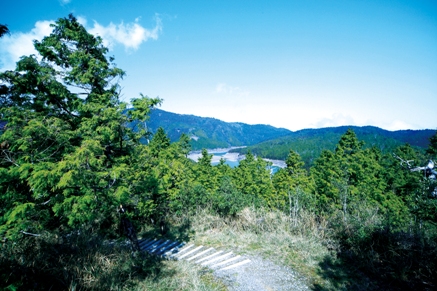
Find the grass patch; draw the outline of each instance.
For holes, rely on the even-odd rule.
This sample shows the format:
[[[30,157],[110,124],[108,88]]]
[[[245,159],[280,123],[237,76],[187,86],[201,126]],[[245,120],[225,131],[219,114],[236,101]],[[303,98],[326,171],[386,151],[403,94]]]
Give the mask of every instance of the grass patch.
[[[191,215],[174,215],[167,218],[168,224],[165,231],[149,226],[141,230],[142,237],[163,238],[188,242],[207,247],[222,248],[244,255],[259,256],[297,271],[309,287],[317,291],[340,290],[399,290],[407,288],[414,290],[432,290],[436,286],[435,273],[436,241],[421,234],[411,235],[400,232],[396,233],[377,228],[371,231],[369,236],[347,236],[348,240],[342,240],[337,237],[347,232],[334,227],[338,224],[331,221],[331,226],[324,220],[304,211],[293,219],[281,212],[262,209],[245,208],[232,217],[222,217],[204,208]],[[144,254],[133,255],[129,246],[122,242],[109,243],[97,236],[77,233],[62,237],[58,236],[24,237],[21,241],[11,243],[5,242],[1,245],[0,264],[0,290],[198,290],[227,291],[226,285],[214,276],[211,270],[186,261],[168,261]],[[364,223],[347,224],[344,228],[353,235]],[[345,244],[353,241],[350,246]]]
[[[24,237],[19,243],[9,243],[5,242],[1,245],[0,264],[0,290],[141,290],[222,291],[227,289],[220,281],[215,279],[210,270],[201,267],[184,261],[168,261],[143,253],[132,253],[129,245],[124,242],[113,242],[109,243],[99,237],[82,233],[81,235],[72,234],[67,237],[46,236],[37,238]]]
[[[279,264],[290,267],[300,273],[309,286],[328,286],[332,285],[329,278],[324,277],[320,269],[321,264],[326,257],[335,259],[335,251],[338,246],[330,239],[326,232],[326,222],[322,221],[317,222],[315,216],[301,212],[299,219],[293,219],[281,212],[262,209],[245,208],[234,217],[223,217],[213,214],[207,209],[198,210],[196,214],[189,217],[181,215],[169,218],[174,226],[190,220],[191,230],[188,240],[197,245],[201,245],[232,250],[236,253],[261,256]]]
[[[130,290],[152,290],[163,291],[167,290],[196,291],[223,291],[227,290],[226,286],[220,281],[215,278],[210,270],[202,268],[197,265],[184,261],[164,261],[162,267],[161,273],[156,276],[152,276],[143,280],[137,284],[135,288]]]

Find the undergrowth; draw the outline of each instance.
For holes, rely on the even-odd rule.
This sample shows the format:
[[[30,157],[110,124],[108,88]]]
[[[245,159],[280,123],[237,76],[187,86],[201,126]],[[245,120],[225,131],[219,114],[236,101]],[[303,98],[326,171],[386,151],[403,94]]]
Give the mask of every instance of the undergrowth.
[[[434,290],[437,285],[437,237],[432,231],[409,229],[389,229],[384,223],[384,219],[376,208],[369,207],[365,204],[356,205],[354,211],[345,216],[341,211],[319,216],[303,210],[296,216],[292,217],[282,212],[263,209],[245,208],[234,216],[223,217],[208,209],[198,209],[195,215],[174,215],[169,218],[172,225],[190,225],[191,231],[187,237],[191,242],[200,245],[231,249],[242,254],[261,256],[282,265],[290,267],[302,275],[302,279],[314,290]]]
[[[161,260],[143,253],[132,253],[129,244],[125,242],[108,242],[97,236],[83,234],[71,234],[62,238],[57,236],[23,237],[21,241],[14,243],[5,242],[1,245],[0,264],[0,290],[182,290],[186,291],[217,290],[225,290],[222,284],[209,273],[195,266],[188,266],[187,264]]]
[[[168,224],[164,229],[146,225],[140,232],[143,237],[163,237],[174,240],[190,242],[201,245],[232,250],[243,255],[259,256],[297,271],[309,287],[314,290],[436,290],[437,236],[426,227],[394,230],[385,226],[378,212],[364,205],[365,211],[357,206],[357,211],[345,217],[341,211],[332,213],[328,216],[317,215],[303,210],[292,217],[281,212],[265,209],[245,208],[233,216],[223,217],[206,208],[197,210],[194,214],[173,214],[166,217]],[[96,235],[76,232],[66,236],[46,235],[40,237],[24,236],[19,242],[2,242],[0,258],[0,290],[212,290],[227,290],[226,286],[208,270],[191,263],[182,261],[164,261],[143,253],[132,253],[129,244],[124,241],[106,241]]]
[[[173,225],[190,224],[192,231],[188,239],[197,245],[201,245],[229,249],[241,254],[260,256],[278,263],[292,268],[300,273],[309,286],[317,284],[326,285],[330,282],[319,275],[319,264],[326,256],[335,257],[335,251],[338,247],[327,232],[327,222],[310,213],[301,211],[300,216],[293,219],[281,212],[264,209],[245,208],[234,216],[223,217],[213,213],[208,209],[199,209],[195,215],[179,215],[169,218]]]

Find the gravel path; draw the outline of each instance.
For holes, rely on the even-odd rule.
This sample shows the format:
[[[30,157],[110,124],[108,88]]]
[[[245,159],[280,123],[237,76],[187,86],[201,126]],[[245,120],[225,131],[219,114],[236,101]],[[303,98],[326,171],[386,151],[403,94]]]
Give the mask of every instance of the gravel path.
[[[270,261],[254,256],[246,256],[252,261],[248,264],[228,270],[214,271],[214,275],[222,280],[228,287],[230,291],[278,291],[301,290],[310,290],[296,272],[289,268],[277,265]]]

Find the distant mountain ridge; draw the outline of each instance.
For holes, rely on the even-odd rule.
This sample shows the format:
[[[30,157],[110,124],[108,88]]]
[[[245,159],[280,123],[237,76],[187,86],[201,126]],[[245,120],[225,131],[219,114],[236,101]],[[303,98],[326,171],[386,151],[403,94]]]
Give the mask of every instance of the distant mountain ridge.
[[[356,134],[358,139],[364,141],[364,148],[375,147],[384,153],[388,153],[392,151],[397,147],[407,143],[419,149],[426,149],[429,144],[429,138],[437,132],[434,130],[409,130],[389,131],[373,126],[365,126],[361,127],[355,126],[341,126],[316,129],[306,129],[297,131],[287,136],[262,142],[244,149],[237,149],[232,151],[237,152],[244,153],[249,150],[255,154],[266,158],[284,160],[291,149],[296,152],[301,156],[307,167],[311,166],[315,159],[320,155],[323,150],[334,150],[340,138],[348,129],[352,129]]]
[[[172,113],[159,109],[152,109],[150,119],[147,123],[149,129],[153,134],[161,126],[172,141],[177,141],[184,132],[190,137],[193,150],[198,150],[204,148],[215,148],[247,145],[247,148],[234,150],[243,153],[248,150],[261,157],[284,160],[291,149],[299,153],[308,166],[320,155],[323,149],[333,150],[341,137],[349,128],[353,129],[359,139],[365,141],[365,147],[375,146],[383,152],[391,151],[396,147],[406,143],[416,147],[424,149],[428,147],[430,137],[437,131],[428,129],[422,130],[406,130],[390,131],[372,126],[344,126],[315,129],[305,129],[294,132],[283,128],[278,128],[268,125],[250,125],[242,123],[228,123],[214,118],[210,118]]]
[[[277,138],[291,134],[292,131],[282,128],[278,128],[268,125],[252,125],[236,122],[229,123],[214,118],[202,117],[192,115],[178,114],[169,112],[156,108],[151,111],[149,122],[147,120],[147,127],[153,134],[160,126],[165,130],[171,141],[178,141],[183,132],[191,138],[191,144],[194,150],[198,150],[204,148],[224,148],[234,146],[253,145],[268,140]]]

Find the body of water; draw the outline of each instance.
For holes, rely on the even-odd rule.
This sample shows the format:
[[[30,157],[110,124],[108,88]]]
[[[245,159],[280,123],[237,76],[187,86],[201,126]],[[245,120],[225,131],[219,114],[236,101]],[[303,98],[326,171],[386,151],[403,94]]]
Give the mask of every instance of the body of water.
[[[233,168],[237,167],[239,165],[239,161],[246,157],[237,153],[228,153],[233,148],[228,148],[226,149],[207,149],[208,153],[213,155],[211,163],[213,165],[218,165],[221,159],[224,159],[226,164]],[[271,167],[272,174],[276,173],[280,168],[285,168],[285,162],[280,160],[272,160],[264,159],[273,163]],[[201,155],[201,151],[193,151],[187,156],[191,159],[197,162]]]
[[[232,168],[237,167],[239,165],[239,161],[233,161],[225,160],[225,164],[229,165]],[[212,166],[213,164],[214,166],[219,164],[219,162],[212,162]]]

